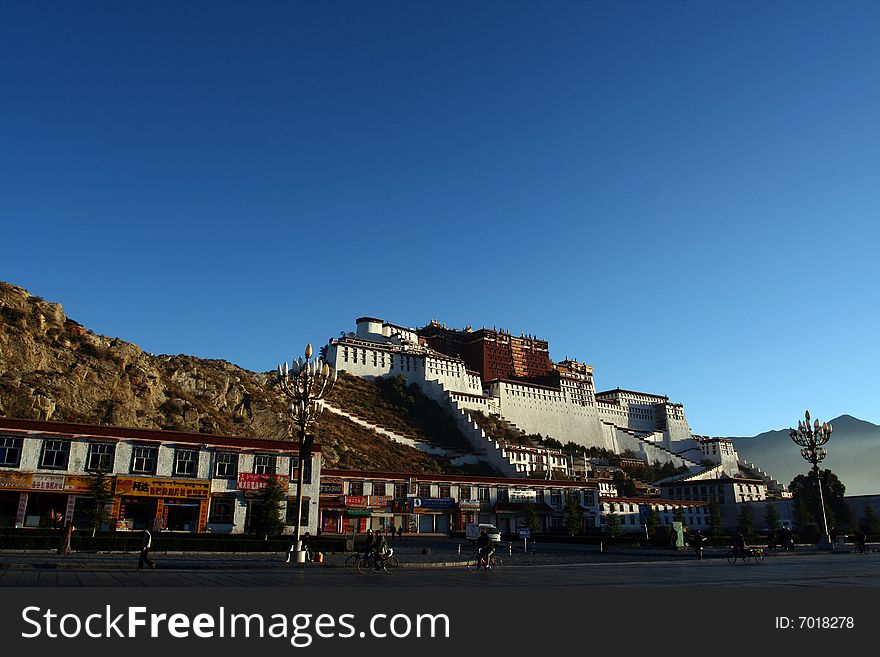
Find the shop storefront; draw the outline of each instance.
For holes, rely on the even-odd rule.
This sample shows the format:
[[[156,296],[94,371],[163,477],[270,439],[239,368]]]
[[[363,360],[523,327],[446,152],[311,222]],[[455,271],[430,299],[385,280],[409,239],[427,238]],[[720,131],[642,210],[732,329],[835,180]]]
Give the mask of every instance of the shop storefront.
[[[343,533],[343,519],[345,506],[343,500],[343,481],[338,479],[321,480],[319,492],[319,527],[322,533]]]
[[[1,472],[0,477],[0,527],[53,528],[63,527],[67,522],[77,523],[75,515],[78,508],[92,502],[88,495],[90,479],[87,475],[72,475],[12,472]]]
[[[342,507],[341,520],[341,532],[346,533],[361,533],[369,529],[387,529],[393,526],[394,518],[392,507],[392,497],[383,495],[346,495],[341,498]],[[332,511],[328,507],[327,511]]]
[[[139,530],[144,529],[186,532],[204,532],[208,517],[210,490],[210,480],[160,478],[154,477],[115,477],[113,516],[117,530]]]
[[[415,497],[411,501],[413,514],[410,525],[411,531],[414,524],[418,533],[448,533],[452,526],[452,516],[456,509],[456,500],[450,497],[437,498]]]
[[[478,522],[479,513],[482,503],[478,500],[458,500],[457,511],[454,517],[453,531],[465,531],[467,523],[473,523]]]

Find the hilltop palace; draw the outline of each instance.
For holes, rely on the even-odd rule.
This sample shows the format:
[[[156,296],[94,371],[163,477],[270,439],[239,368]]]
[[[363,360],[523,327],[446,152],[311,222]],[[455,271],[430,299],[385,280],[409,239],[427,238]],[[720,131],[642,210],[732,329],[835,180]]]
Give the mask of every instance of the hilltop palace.
[[[330,340],[324,351],[326,360],[338,370],[366,378],[400,375],[417,386],[451,413],[479,456],[505,474],[522,476],[543,468],[573,469],[572,457],[497,440],[480,429],[471,418],[474,411],[498,417],[527,434],[540,434],[564,443],[603,448],[618,455],[630,450],[639,460],[688,466],[697,478],[742,476],[742,466],[748,466],[750,473],[761,477],[770,489],[782,491],[782,487],[754,465],[739,461],[731,439],[694,436],[688,425],[683,404],[671,402],[667,396],[621,389],[596,392],[593,367],[570,359],[555,363],[550,360],[548,342],[531,336],[515,336],[501,329],[450,329],[436,320],[419,329],[405,328],[370,316],[356,319],[356,331]],[[706,471],[707,461],[715,464]]]

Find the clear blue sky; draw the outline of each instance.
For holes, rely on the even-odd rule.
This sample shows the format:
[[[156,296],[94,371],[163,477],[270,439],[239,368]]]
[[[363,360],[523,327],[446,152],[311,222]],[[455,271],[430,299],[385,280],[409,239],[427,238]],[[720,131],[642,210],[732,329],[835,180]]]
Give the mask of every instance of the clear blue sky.
[[[547,338],[555,360],[570,356],[596,366],[597,386],[659,392],[685,404],[693,431],[714,435],[747,435],[795,424],[806,407],[823,420],[845,412],[880,424],[880,359],[877,250],[880,243],[880,2],[608,2],[110,2],[4,3],[0,9],[0,278],[63,305],[69,316],[97,332],[131,341],[154,353],[188,353],[264,371],[300,352],[306,341],[321,345],[366,313],[414,327],[437,318],[452,326],[496,326]]]

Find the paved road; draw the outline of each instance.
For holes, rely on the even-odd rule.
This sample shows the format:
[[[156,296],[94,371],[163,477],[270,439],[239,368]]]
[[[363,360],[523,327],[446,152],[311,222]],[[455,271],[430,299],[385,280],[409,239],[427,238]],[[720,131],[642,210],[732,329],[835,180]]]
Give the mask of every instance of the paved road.
[[[722,559],[693,560],[680,558],[650,561],[632,561],[626,556],[606,555],[589,563],[510,565],[498,573],[470,573],[462,568],[404,569],[393,575],[375,574],[352,575],[340,568],[258,568],[186,569],[143,571],[128,569],[75,569],[7,568],[0,571],[0,587],[279,587],[487,587],[527,586],[624,587],[712,586],[734,587],[747,586],[811,586],[880,587],[880,555],[833,554],[808,555],[768,557],[763,564],[737,564],[732,566]]]

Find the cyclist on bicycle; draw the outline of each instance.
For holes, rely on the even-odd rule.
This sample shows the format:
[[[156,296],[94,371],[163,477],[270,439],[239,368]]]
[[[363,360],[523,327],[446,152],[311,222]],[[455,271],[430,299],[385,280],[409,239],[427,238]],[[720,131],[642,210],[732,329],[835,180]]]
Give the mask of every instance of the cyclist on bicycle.
[[[495,546],[485,529],[481,531],[480,536],[477,540],[477,547],[480,557],[480,563],[486,567],[488,567],[490,558],[495,553]]]
[[[745,539],[742,532],[738,532],[735,536],[733,545],[734,553],[737,557],[744,559],[746,555],[746,544]]]
[[[366,543],[364,547],[363,559],[366,563],[374,552],[377,541],[378,540],[372,529],[367,529],[367,537]]]

